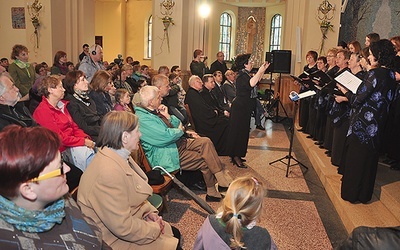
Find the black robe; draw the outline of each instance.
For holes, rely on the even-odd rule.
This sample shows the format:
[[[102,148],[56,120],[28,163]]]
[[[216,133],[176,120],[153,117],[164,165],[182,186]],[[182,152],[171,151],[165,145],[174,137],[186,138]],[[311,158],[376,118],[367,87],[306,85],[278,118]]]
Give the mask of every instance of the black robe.
[[[210,138],[214,145],[219,155],[227,155],[226,148],[226,141],[228,134],[228,126],[229,122],[228,118],[215,112],[214,108],[212,107],[206,102],[198,91],[190,87],[186,94],[185,100],[185,104],[188,104],[195,124],[196,129],[199,134],[204,135]]]

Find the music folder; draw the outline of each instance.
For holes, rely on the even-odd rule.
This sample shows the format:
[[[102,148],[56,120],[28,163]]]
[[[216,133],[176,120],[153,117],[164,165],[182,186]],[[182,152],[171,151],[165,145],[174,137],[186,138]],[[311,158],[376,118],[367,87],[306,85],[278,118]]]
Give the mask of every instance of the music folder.
[[[343,73],[336,77],[335,76],[335,81],[336,81],[342,86],[353,93],[354,94],[356,94],[356,92],[359,86],[362,82],[363,81],[349,71],[344,71]]]
[[[310,78],[314,80],[316,80],[322,84],[322,86],[332,81],[332,79],[329,75],[324,72],[320,70],[319,70],[310,74]]]

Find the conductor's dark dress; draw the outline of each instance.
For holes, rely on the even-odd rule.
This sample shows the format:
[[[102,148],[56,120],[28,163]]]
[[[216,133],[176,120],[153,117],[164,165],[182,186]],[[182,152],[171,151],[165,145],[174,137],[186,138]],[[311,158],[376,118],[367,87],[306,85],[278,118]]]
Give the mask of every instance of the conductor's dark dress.
[[[250,84],[250,76],[247,70],[243,70],[239,72],[236,81],[236,87],[237,93],[236,97],[233,101],[231,108],[230,117],[230,128],[229,132],[227,149],[230,156],[245,157],[247,151],[249,136],[251,113],[255,108],[256,102],[254,98],[251,98],[251,92],[253,88]]]

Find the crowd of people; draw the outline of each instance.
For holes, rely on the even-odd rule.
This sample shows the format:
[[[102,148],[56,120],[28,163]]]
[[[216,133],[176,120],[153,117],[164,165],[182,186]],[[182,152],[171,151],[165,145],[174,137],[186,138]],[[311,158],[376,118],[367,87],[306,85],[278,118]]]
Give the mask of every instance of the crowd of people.
[[[308,134],[308,138],[315,140],[315,144],[326,149],[325,153],[331,158],[331,163],[338,167],[338,173],[342,175],[341,196],[344,200],[354,203],[368,203],[372,198],[378,164],[379,157],[384,156],[392,165],[391,169],[398,170],[399,159],[398,155],[399,141],[395,139],[399,137],[400,133],[396,126],[399,121],[398,116],[400,69],[400,36],[389,39],[381,39],[377,33],[371,33],[366,36],[364,50],[358,41],[351,42],[347,45],[342,43],[341,47],[329,49],[326,56],[319,57],[315,51],[309,51],[306,56],[308,64],[304,68],[304,73],[300,76],[301,92],[314,90],[316,94],[300,101],[299,122],[300,130]],[[347,71],[357,77],[360,82],[355,91],[344,84],[339,83],[334,79]],[[313,76],[323,71],[329,77],[325,80]]]
[[[266,243],[271,249],[275,246],[267,231],[253,225],[260,215],[264,194],[262,184],[252,177],[242,181],[253,184],[241,191],[241,184],[235,185],[229,172],[220,159],[219,155],[229,155],[236,166],[244,168],[251,114],[255,105],[250,105],[246,102],[254,99],[255,86],[268,66],[266,62],[254,76],[251,72],[252,66],[250,54],[240,55],[238,59],[240,86],[236,88],[236,72],[227,69],[222,51],[217,54],[217,59],[210,68],[200,76],[193,72],[189,82],[190,87],[187,92],[183,89],[180,66],[161,66],[157,73],[131,57],[109,64],[102,61],[103,54],[101,45],[84,45],[77,66],[69,62],[65,51],[56,51],[52,67],[48,67],[46,63],[35,64],[29,63],[29,52],[26,46],[17,44],[12,49],[11,57],[14,61],[0,74],[0,169],[2,181],[0,185],[0,222],[13,230],[2,229],[4,238],[0,243],[1,248],[16,244],[28,244],[32,247],[44,247],[50,244],[74,246],[70,248],[117,249],[181,249],[182,241],[180,231],[163,220],[154,206],[147,199],[153,194],[148,177],[132,158],[131,153],[141,145],[151,166],[161,165],[169,172],[178,176],[183,172],[190,175],[188,183],[206,192],[206,202],[220,202],[227,195],[235,196],[235,192],[245,195],[249,202],[237,208],[238,219],[234,224],[232,241],[224,235],[227,248],[256,244],[247,238],[252,234],[269,237]],[[190,106],[196,131],[191,130],[186,105]],[[76,203],[67,193],[79,186]],[[26,242],[21,242],[14,236],[21,232],[27,235]],[[237,142],[229,142],[232,133],[240,134]],[[224,205],[230,207],[239,205],[228,199]],[[242,124],[239,131],[233,129],[232,122]],[[240,224],[248,230],[242,240]],[[202,56],[201,50],[196,50],[198,59]],[[240,145],[240,151],[228,144]],[[67,239],[63,238],[67,233],[75,235]],[[22,147],[18,146],[20,141],[24,142]],[[200,179],[196,172],[202,173]],[[247,205],[252,207],[248,212]]]

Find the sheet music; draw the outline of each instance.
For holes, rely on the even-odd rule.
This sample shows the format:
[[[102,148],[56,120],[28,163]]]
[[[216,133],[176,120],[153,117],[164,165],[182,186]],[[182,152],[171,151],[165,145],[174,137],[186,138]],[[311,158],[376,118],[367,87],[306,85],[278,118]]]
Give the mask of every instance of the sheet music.
[[[359,86],[362,82],[362,80],[357,77],[350,72],[349,71],[345,71],[334,79],[344,87],[350,91],[354,94],[356,94],[356,92]]]
[[[298,94],[299,98],[300,99],[301,99],[311,96],[315,95],[317,93],[313,90],[311,90]]]

